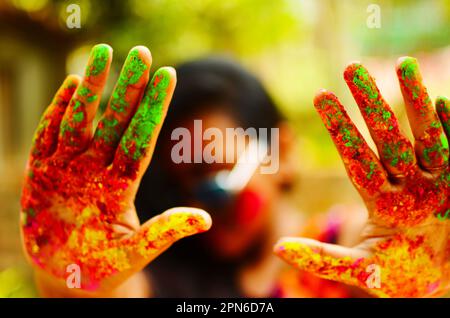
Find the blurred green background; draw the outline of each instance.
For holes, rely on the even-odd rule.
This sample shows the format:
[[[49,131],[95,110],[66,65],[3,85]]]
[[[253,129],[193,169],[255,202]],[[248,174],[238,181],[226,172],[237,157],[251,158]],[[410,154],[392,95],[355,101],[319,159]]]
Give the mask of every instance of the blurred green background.
[[[225,55],[234,58],[259,77],[293,125],[297,133],[299,163],[302,181],[299,194],[296,198],[300,209],[310,212],[324,211],[333,204],[360,204],[360,199],[346,178],[344,169],[334,147],[312,105],[313,96],[319,88],[327,88],[334,91],[346,106],[350,115],[367,138],[368,132],[343,80],[342,71],[348,62],[358,60],[364,63],[374,75],[383,94],[398,116],[407,134],[411,135],[404,110],[394,68],[397,57],[408,55],[419,58],[424,80],[433,99],[438,95],[450,95],[450,0],[380,0],[376,1],[324,0],[232,0],[225,1],[201,0],[61,1],[39,0],[0,0],[0,271],[12,267],[20,269],[0,273],[0,297],[11,295],[11,289],[4,286],[16,283],[21,285],[27,271],[21,251],[18,227],[19,199],[22,175],[33,133],[42,112],[67,73],[82,73],[91,45],[104,41],[114,48],[114,65],[102,104],[103,108],[127,52],[134,45],[146,45],[152,51],[154,66],[173,65],[195,58],[211,55]],[[65,23],[69,15],[66,8],[71,4],[79,4],[81,11],[81,29],[69,29]],[[366,20],[373,14],[367,10],[372,2],[380,7],[381,28],[369,28]],[[13,295],[29,296],[33,293],[26,285],[21,293],[17,287]]]

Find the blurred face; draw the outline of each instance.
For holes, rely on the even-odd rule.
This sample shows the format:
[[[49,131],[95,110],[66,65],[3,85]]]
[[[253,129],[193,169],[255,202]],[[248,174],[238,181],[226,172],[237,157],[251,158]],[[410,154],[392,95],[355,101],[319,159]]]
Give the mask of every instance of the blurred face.
[[[205,243],[211,246],[211,251],[221,258],[234,259],[245,255],[249,248],[254,246],[269,228],[271,217],[271,206],[279,192],[276,184],[274,175],[268,174],[263,174],[257,169],[242,189],[222,200],[214,202],[213,196],[201,197],[196,189],[203,188],[219,174],[228,173],[234,168],[237,160],[243,149],[239,149],[237,139],[231,140],[223,137],[223,142],[216,142],[214,149],[215,156],[224,158],[223,163],[205,163],[203,159],[201,163],[175,163],[170,158],[166,161],[172,178],[179,181],[181,191],[190,198],[186,205],[202,208],[211,214],[213,221],[213,225],[210,231],[203,236]],[[210,128],[214,128],[216,132],[221,132],[222,136],[226,136],[226,129],[239,127],[236,121],[224,111],[215,110],[202,113],[194,117],[187,119],[178,126],[188,128],[191,138],[191,156],[194,157],[194,138],[202,138],[204,132]],[[194,120],[201,120],[201,137],[198,136],[199,129],[194,127]],[[170,155],[172,149],[179,141],[173,140],[165,153]],[[238,136],[246,149],[249,140],[242,136]],[[202,140],[202,150],[210,144],[212,140]],[[232,162],[227,162],[226,156],[234,153]]]

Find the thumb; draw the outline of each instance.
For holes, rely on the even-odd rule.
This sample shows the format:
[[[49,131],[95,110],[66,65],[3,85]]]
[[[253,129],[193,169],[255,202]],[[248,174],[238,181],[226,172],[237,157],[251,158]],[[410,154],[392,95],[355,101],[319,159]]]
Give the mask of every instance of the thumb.
[[[349,248],[337,245],[325,243],[310,239],[304,238],[281,238],[274,247],[274,253],[288,263],[299,269],[312,273],[323,278],[361,287],[366,287],[366,282],[371,273],[366,272],[366,268],[369,264],[367,256],[370,256],[368,252],[354,248]]]
[[[199,209],[183,207],[179,207],[168,210],[161,214],[154,217],[142,225],[136,234],[130,238],[126,245],[128,246],[131,263],[138,267],[144,267],[171,246],[175,242],[182,238],[207,231],[211,227],[212,223],[210,215],[204,211]]]

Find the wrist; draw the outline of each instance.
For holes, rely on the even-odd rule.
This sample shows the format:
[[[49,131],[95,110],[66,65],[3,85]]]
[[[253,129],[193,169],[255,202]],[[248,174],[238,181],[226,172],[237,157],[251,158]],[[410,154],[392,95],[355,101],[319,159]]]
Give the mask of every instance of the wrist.
[[[67,285],[65,280],[56,278],[39,269],[35,271],[35,279],[37,288],[41,297],[58,298],[140,298],[150,297],[152,293],[150,283],[144,272],[139,272],[129,277],[125,282],[114,288],[107,290],[103,289],[100,291],[88,291],[78,288],[69,288]]]

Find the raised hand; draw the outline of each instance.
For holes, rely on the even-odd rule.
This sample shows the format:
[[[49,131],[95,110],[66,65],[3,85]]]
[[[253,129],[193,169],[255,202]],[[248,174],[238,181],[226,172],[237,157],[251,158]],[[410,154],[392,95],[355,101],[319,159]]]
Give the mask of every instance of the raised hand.
[[[99,122],[94,134],[92,134],[93,121],[109,71],[112,57],[112,50],[108,45],[99,44],[92,49],[84,79],[71,75],[67,77],[43,116],[36,132],[27,168],[21,201],[21,226],[23,241],[28,258],[37,271],[65,285],[68,265],[77,264],[81,271],[81,289],[88,291],[104,291],[113,289],[142,268],[180,238],[208,230],[211,225],[211,220],[208,214],[202,210],[186,208],[173,209],[151,219],[141,226],[135,211],[134,200],[140,181],[150,161],[157,138],[175,87],[176,77],[174,69],[166,67],[158,69],[149,83],[151,55],[146,47],[135,47],[130,51],[109,101],[108,107]]]
[[[361,244],[352,248],[323,243],[305,238],[282,238],[275,247],[275,253],[288,262],[300,269],[312,272],[322,277],[361,287],[378,296],[405,297],[434,296],[448,291],[450,284],[450,214],[450,172],[448,163],[449,151],[448,138],[450,134],[450,101],[440,96],[436,102],[437,115],[422,80],[415,58],[406,57],[398,61],[397,74],[406,106],[408,118],[415,140],[415,150],[410,142],[402,133],[394,114],[382,97],[372,77],[361,64],[354,63],[345,68],[344,77],[359,107],[377,147],[379,158],[368,146],[335,95],[327,91],[322,91],[316,96],[314,103],[340,154],[350,178],[364,200],[369,212],[368,222],[361,236]]]

